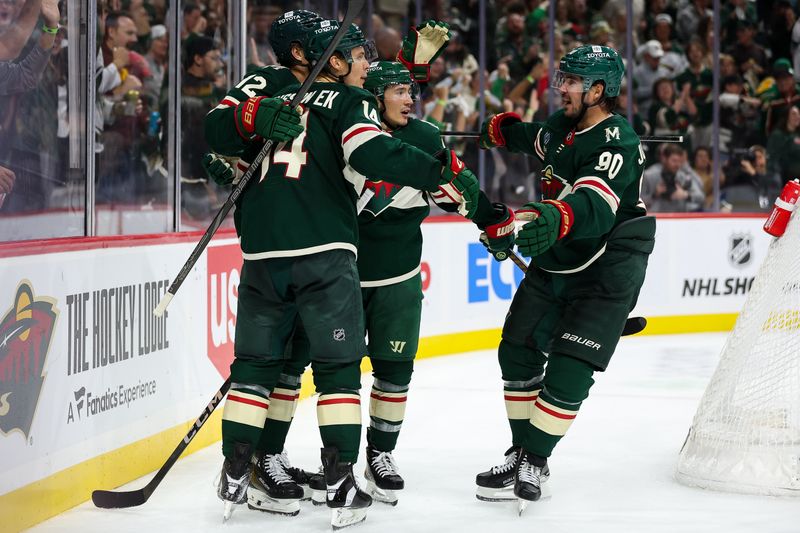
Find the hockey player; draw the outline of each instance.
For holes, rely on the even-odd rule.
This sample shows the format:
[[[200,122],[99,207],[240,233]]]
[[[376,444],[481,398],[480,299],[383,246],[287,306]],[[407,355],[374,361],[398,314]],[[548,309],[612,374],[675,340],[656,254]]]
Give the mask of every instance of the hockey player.
[[[513,299],[504,324],[499,352],[507,414],[513,438],[504,463],[476,476],[478,498],[489,500],[519,499],[520,509],[541,497],[541,485],[549,476],[547,459],[576,416],[591,387],[594,373],[605,370],[618,342],[628,314],[636,302],[654,242],[655,220],[647,215],[639,194],[645,158],[638,137],[625,119],[613,113],[625,69],[617,51],[604,46],[581,46],[564,56],[552,81],[563,106],[543,123],[524,123],[513,113],[496,114],[482,125],[481,147],[500,147],[537,156],[544,162],[541,177],[542,201],[526,204],[517,214],[517,219],[528,220],[515,238],[520,252],[533,260]],[[495,251],[504,244],[490,243]]]
[[[359,362],[365,350],[361,298],[355,261],[357,234],[355,195],[364,186],[357,176],[344,177],[341,169],[348,165],[363,175],[385,175],[394,182],[452,197],[464,215],[473,216],[477,206],[477,178],[450,152],[443,153],[442,162],[381,132],[373,95],[340,83],[347,76],[364,79],[368,65],[363,35],[354,25],[340,42],[322,74],[304,98],[303,133],[274,152],[261,166],[260,179],[244,192],[240,207],[240,241],[244,259],[239,290],[234,363],[231,367],[231,387],[223,414],[223,471],[218,495],[229,504],[243,503],[249,479],[250,460],[265,421],[270,395],[280,376],[286,344],[299,315],[308,335],[316,388],[320,394],[317,410],[323,444],[322,459],[327,487],[327,505],[334,509],[332,524],[336,529],[362,521],[372,498],[358,489],[351,468],[357,458],[360,435]],[[307,59],[317,61],[338,29],[337,21],[321,21],[308,31],[304,49]],[[258,120],[257,103],[263,98],[256,94],[247,100]],[[279,95],[288,102],[295,94],[290,92]],[[239,131],[229,128],[229,136],[241,135]],[[302,210],[303,218],[297,219],[297,210]]]

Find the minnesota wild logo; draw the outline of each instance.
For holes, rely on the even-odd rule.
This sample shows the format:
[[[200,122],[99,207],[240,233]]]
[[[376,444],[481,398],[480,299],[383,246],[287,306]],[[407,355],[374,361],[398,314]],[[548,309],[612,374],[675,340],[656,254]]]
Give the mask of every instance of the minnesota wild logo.
[[[402,187],[382,180],[372,180],[368,179],[365,183],[365,187],[374,191],[374,195],[370,200],[365,207],[365,211],[369,211],[376,216],[385,209],[390,206],[394,198]]]
[[[540,185],[543,199],[559,199],[566,188],[570,187],[568,183],[559,176],[554,173],[552,165],[548,165],[541,171]]]

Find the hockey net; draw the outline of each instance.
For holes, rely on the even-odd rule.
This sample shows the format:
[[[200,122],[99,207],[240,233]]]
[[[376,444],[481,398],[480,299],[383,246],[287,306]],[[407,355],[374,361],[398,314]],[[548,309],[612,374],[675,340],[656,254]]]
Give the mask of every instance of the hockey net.
[[[703,396],[680,454],[676,474],[678,481],[688,485],[717,490],[759,494],[800,496],[800,256],[800,216],[795,212],[784,235],[772,242],[733,330],[725,343],[719,363]]]

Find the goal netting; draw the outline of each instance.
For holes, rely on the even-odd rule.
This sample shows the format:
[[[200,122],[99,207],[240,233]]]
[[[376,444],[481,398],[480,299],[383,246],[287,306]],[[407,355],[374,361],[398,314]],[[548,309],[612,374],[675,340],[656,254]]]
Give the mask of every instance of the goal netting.
[[[680,483],[710,489],[759,494],[800,496],[800,216],[795,212],[783,236],[773,241],[753,283],[745,304],[723,349],[719,363],[703,396],[680,454],[676,474]]]

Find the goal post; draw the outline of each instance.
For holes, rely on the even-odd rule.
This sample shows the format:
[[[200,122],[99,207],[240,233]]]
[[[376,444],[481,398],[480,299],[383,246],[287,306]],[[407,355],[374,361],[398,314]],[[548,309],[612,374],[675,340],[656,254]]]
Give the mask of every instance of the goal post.
[[[755,494],[800,496],[800,216],[795,211],[783,236],[773,241],[753,283],[743,308],[723,348],[719,363],[701,400],[678,460],[675,478],[683,484],[709,489]]]

